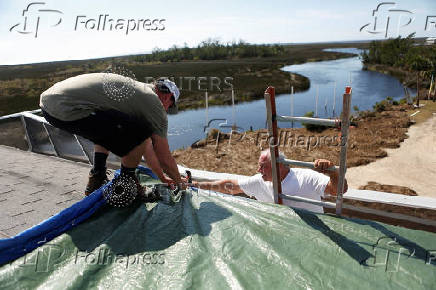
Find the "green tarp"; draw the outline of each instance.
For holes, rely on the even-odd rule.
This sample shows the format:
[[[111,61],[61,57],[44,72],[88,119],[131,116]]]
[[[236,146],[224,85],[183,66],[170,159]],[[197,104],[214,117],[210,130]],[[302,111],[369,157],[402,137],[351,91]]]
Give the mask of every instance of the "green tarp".
[[[201,192],[189,191],[177,205],[171,206],[160,203],[151,205],[137,204],[129,208],[119,209],[104,207],[82,224],[26,255],[0,268],[0,289],[32,288],[71,289],[99,288],[124,289],[156,288],[161,289],[225,289],[229,288],[278,289],[436,289],[436,234],[355,219],[342,219],[337,217],[294,210],[284,206],[266,204],[251,200]],[[150,182],[144,176],[142,182]]]

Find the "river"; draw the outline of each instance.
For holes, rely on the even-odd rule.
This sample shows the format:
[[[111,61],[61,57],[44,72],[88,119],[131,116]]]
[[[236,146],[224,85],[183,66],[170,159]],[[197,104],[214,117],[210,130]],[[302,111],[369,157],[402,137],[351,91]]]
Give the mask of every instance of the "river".
[[[396,100],[404,97],[404,90],[400,82],[391,76],[376,72],[363,70],[361,61],[357,55],[356,57],[327,61],[313,62],[296,65],[285,66],[282,70],[301,74],[310,79],[311,85],[309,90],[294,94],[294,116],[301,116],[310,111],[317,112],[319,117],[333,117],[334,89],[336,84],[336,95],[335,116],[340,115],[342,104],[342,96],[345,86],[351,85],[353,90],[351,107],[357,106],[359,110],[369,110],[377,102],[389,96]],[[168,137],[171,150],[188,147],[197,140],[205,137],[204,128],[206,124],[206,109],[184,110],[176,115],[168,115],[169,124]],[[240,103],[234,106],[216,106],[208,108],[208,120],[217,119],[226,119],[229,125],[235,123],[241,130],[258,129],[265,128],[266,113],[265,101],[261,99],[255,101]],[[276,95],[277,113],[281,115],[291,115],[291,99],[289,94]],[[213,121],[210,126],[225,132],[231,131],[228,127],[222,126],[224,121]],[[360,53],[360,50],[353,48],[340,48],[336,49],[330,49],[326,51],[334,51],[356,53]],[[290,127],[291,123],[279,123],[280,128]],[[318,105],[315,109],[317,91],[318,93]],[[410,90],[412,94],[416,94],[414,90]],[[300,127],[296,123],[294,127]]]

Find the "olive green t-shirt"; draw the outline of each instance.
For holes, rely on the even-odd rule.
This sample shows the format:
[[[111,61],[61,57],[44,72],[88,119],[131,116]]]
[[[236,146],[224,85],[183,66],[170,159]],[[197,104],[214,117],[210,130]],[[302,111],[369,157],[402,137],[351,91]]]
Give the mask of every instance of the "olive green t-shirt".
[[[40,107],[49,114],[58,119],[64,121],[72,121],[84,118],[88,116],[93,112],[97,110],[108,110],[113,109],[138,118],[143,120],[151,124],[153,133],[165,138],[167,137],[167,130],[168,124],[167,115],[163,106],[157,95],[153,90],[153,85],[140,82],[134,80],[120,75],[109,73],[91,73],[69,78],[63,81],[57,83],[41,94],[40,103]]]

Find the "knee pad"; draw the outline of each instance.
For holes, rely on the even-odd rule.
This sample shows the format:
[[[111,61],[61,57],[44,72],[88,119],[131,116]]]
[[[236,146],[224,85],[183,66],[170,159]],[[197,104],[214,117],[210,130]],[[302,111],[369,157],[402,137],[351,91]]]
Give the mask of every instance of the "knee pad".
[[[126,207],[133,203],[136,198],[138,194],[138,190],[136,182],[135,177],[127,174],[120,174],[112,180],[111,184],[103,190],[103,196],[107,203],[108,204],[115,207]]]

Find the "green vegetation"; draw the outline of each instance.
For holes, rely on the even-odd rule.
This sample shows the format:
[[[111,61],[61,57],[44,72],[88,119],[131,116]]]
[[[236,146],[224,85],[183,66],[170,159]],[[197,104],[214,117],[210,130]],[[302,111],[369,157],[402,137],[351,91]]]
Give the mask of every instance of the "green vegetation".
[[[381,112],[392,106],[396,106],[400,104],[404,104],[408,102],[407,101],[406,98],[401,99],[399,102],[394,100],[393,99],[393,98],[388,96],[386,99],[380,101],[375,103],[377,104],[373,105],[373,109],[377,112]]]
[[[204,107],[204,94],[207,87],[209,95],[209,105],[231,105],[231,92],[230,87],[223,84],[224,78],[229,77],[234,90],[236,103],[263,98],[263,94],[267,86],[275,86],[277,94],[289,92],[291,84],[296,92],[308,89],[311,85],[308,79],[300,75],[288,73],[281,70],[284,65],[299,64],[306,62],[336,59],[353,56],[349,54],[322,51],[324,48],[343,47],[368,47],[365,43],[289,45],[252,45],[242,42],[230,44],[221,44],[216,41],[207,40],[195,48],[180,48],[174,47],[166,51],[155,49],[151,54],[104,58],[100,59],[66,61],[8,66],[0,66],[0,116],[26,110],[32,110],[38,108],[40,94],[54,84],[67,78],[86,73],[102,72],[112,65],[120,66],[132,72],[138,81],[145,82],[147,78],[163,76],[172,77],[181,89],[181,96],[179,102],[179,110]],[[208,82],[213,77],[219,78],[221,83],[220,87],[210,87]],[[203,89],[198,88],[199,77],[207,77],[207,81],[203,81]],[[187,78],[194,78],[189,89]]]
[[[416,86],[416,79],[419,78],[419,81],[423,86],[428,88],[430,81],[431,74],[436,74],[436,46],[420,45],[416,45],[414,38],[414,33],[405,38],[400,37],[383,41],[374,41],[370,43],[368,51],[365,51],[361,54],[362,60],[366,67],[373,70],[387,72],[397,77],[408,86]]]
[[[259,57],[266,57],[279,56],[284,54],[285,50],[284,46],[276,44],[272,45],[257,45],[249,44],[241,40],[237,44],[236,42],[224,44],[219,42],[218,40],[209,39],[202,42],[195,48],[190,48],[186,45],[183,47],[174,46],[167,50],[162,50],[156,47],[151,54],[134,56],[134,60],[138,62],[177,62],[185,60],[216,60],[242,58]]]
[[[368,110],[360,111],[354,110],[359,113],[358,114],[357,116],[361,118],[371,117],[375,117],[378,113],[385,111],[388,111],[394,109],[391,107],[396,106],[403,105],[407,104],[407,98],[403,98],[398,101],[394,100],[393,99],[393,98],[388,96],[386,99],[379,101],[381,102],[376,102],[373,106],[373,110]],[[353,119],[351,120],[358,118],[355,116],[351,118]]]
[[[375,105],[373,105],[373,109],[377,112],[381,112],[386,110],[386,108],[388,105],[389,104],[387,100],[383,100],[379,102],[378,103],[377,101]]]
[[[362,59],[365,64],[382,64],[397,67],[401,67],[404,69],[411,71],[426,71],[435,72],[436,58],[436,46],[414,46],[415,42],[413,38],[414,34],[412,34],[405,38],[400,37],[384,41],[374,41],[370,43],[369,50],[362,53]]]
[[[401,105],[408,103],[407,102],[407,98],[402,98],[401,100],[400,98],[399,105]]]

